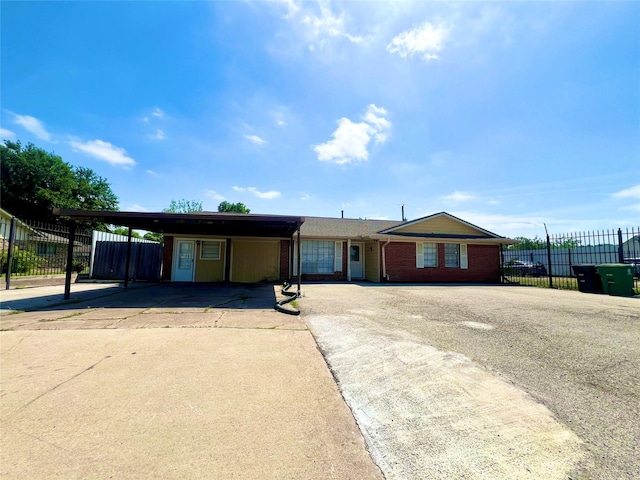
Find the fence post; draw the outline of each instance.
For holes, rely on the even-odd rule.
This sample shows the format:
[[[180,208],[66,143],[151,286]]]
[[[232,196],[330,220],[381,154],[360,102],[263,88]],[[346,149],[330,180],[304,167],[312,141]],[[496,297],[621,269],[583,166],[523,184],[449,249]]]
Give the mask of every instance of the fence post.
[[[553,289],[552,263],[551,265],[551,253],[550,238],[548,234],[548,232],[546,236],[547,248],[547,253],[549,269],[548,271],[549,281],[549,287]]]
[[[16,217],[11,218],[8,249],[7,256],[7,261],[6,284],[5,289],[8,290],[10,289],[10,279],[12,271],[13,253],[13,248],[15,240],[15,229]]]
[[[73,266],[73,252],[75,240],[76,226],[76,222],[74,221],[70,223],[69,234],[69,241],[67,253],[66,271],[65,284],[64,299],[69,301],[70,297],[70,290],[71,278]]]
[[[620,227],[618,230],[618,257],[619,263],[624,263],[624,257],[623,240],[622,231]]]
[[[130,259],[131,255],[132,237],[132,227],[130,226],[128,230],[127,251],[126,259],[125,263],[124,284],[124,288],[128,288],[129,278]]]

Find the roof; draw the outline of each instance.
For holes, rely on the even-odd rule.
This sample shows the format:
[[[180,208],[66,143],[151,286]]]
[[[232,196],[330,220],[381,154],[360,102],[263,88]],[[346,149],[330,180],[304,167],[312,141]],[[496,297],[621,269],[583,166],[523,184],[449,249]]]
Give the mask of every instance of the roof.
[[[185,234],[191,235],[200,234],[204,235],[235,236],[279,237],[289,238],[298,230],[301,224],[305,221],[304,217],[251,214],[244,214],[209,212],[179,213],[151,212],[99,211],[64,209],[53,209],[54,215],[68,217],[74,220],[91,220],[116,225],[162,233]]]
[[[433,239],[457,241],[465,240],[480,243],[497,243],[512,244],[513,240],[498,235],[476,226],[445,212],[435,214],[407,222],[396,220],[373,220],[315,217],[305,217],[305,221],[301,228],[301,237],[306,238],[358,239],[422,241],[426,239]],[[444,216],[461,223],[477,231],[477,234],[466,233],[462,234],[449,233],[411,232],[397,231],[408,227],[440,216]]]
[[[422,222],[439,217],[443,216],[459,222],[483,233],[487,236],[498,238],[503,238],[496,234],[468,222],[445,212],[441,212],[423,217],[391,227],[379,233],[391,233],[398,229],[414,225],[418,223]],[[482,236],[476,236],[480,238]]]
[[[370,237],[376,234],[380,231],[403,223],[399,221],[379,220],[370,220],[337,218],[315,217],[305,217],[305,221],[301,228],[301,236],[306,237],[314,237],[345,238]]]
[[[75,220],[92,220],[110,224],[168,234],[271,237],[290,238],[299,230],[302,238],[395,240],[400,241],[422,241],[429,239],[460,241],[465,240],[482,243],[499,243],[510,244],[514,241],[490,232],[444,212],[439,213],[408,222],[393,220],[374,220],[319,217],[305,217],[270,215],[208,212],[196,212],[185,214],[168,213],[70,210],[66,209],[53,209],[56,216],[65,216]],[[461,232],[434,232],[430,230],[411,232],[403,229],[441,216],[453,220],[471,228]]]

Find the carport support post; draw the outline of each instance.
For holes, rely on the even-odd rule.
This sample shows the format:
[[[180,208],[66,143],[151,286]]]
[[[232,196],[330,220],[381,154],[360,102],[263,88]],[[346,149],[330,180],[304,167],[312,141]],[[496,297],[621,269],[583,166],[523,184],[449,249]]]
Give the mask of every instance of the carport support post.
[[[69,239],[67,255],[66,270],[65,285],[64,296],[64,300],[70,300],[70,288],[72,272],[73,264],[73,252],[75,240],[76,226],[76,222],[74,221],[70,223],[69,234]]]
[[[125,264],[124,283],[124,288],[128,288],[129,273],[132,242],[132,227],[129,227],[128,231],[127,252],[126,260]]]
[[[297,284],[297,292],[298,296],[300,296],[301,288],[301,241],[300,226],[298,227],[297,238],[297,252],[298,250],[297,261],[298,265],[297,266],[298,277]]]

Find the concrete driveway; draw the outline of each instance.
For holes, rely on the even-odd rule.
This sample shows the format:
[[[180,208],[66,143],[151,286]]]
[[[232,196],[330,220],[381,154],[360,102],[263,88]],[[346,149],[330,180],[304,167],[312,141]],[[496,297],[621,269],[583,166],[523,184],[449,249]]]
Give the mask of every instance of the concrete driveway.
[[[526,287],[494,286],[409,286],[340,284],[336,285],[304,285],[300,308],[363,432],[373,456],[388,479],[520,479],[595,479],[632,479],[640,477],[640,298],[623,298]]]
[[[99,478],[326,479],[368,479],[383,478],[365,447],[362,436],[305,324],[298,318],[273,311],[278,289],[271,286],[234,286],[162,285],[122,291],[111,295],[71,302],[44,310],[10,314],[4,309],[0,318],[1,425],[0,478],[42,478],[79,479]]]

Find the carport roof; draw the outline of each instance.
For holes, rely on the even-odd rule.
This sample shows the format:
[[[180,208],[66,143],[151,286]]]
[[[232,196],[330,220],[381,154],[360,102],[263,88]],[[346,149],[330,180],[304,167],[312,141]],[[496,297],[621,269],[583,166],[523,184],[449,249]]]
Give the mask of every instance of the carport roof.
[[[68,217],[77,221],[89,220],[161,233],[188,234],[196,234],[228,236],[282,237],[289,238],[297,231],[304,222],[304,217],[251,214],[244,214],[209,212],[197,212],[184,214],[178,213],[152,212],[138,212],[62,209],[55,208],[52,213],[57,216]]]

